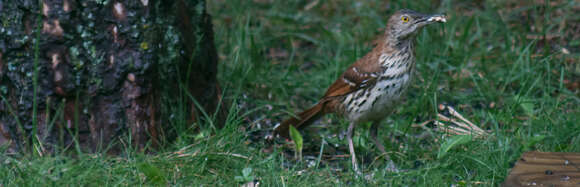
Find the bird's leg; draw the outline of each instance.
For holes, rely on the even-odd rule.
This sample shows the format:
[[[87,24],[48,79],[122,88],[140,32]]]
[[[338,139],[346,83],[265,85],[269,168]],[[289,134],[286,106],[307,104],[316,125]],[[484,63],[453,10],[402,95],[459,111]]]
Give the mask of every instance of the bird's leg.
[[[381,141],[379,141],[377,137],[379,122],[373,122],[371,126],[370,132],[372,140],[373,140],[378,148],[381,152],[382,154],[386,154],[385,148],[384,147]]]
[[[378,148],[382,153],[385,157],[385,159],[388,163],[387,168],[387,170],[393,172],[397,172],[399,171],[394,163],[386,152],[384,147],[381,142],[382,141],[379,141],[377,136],[378,130],[379,122],[373,122],[371,126],[370,133],[373,140]]]
[[[352,161],[353,169],[357,172],[359,172],[357,163],[355,154],[353,141],[352,138],[354,132],[355,124],[354,122],[350,122],[350,124],[348,128],[347,134],[347,138],[349,145],[349,149]]]

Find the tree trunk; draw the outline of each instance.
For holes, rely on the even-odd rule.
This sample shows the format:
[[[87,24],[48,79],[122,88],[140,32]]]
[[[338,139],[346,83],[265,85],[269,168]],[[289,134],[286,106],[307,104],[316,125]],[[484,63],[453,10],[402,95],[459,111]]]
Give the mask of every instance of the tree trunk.
[[[186,107],[181,111],[190,125],[199,119],[200,108],[210,114],[219,111],[218,119],[223,118],[225,112],[219,107],[220,93],[216,79],[217,67],[217,55],[213,40],[213,34],[210,16],[205,12],[205,0],[176,1],[122,0],[79,1],[71,0],[21,0],[8,2],[0,0],[0,144],[8,145],[12,151],[19,151],[35,145],[43,152],[51,152],[58,147],[75,147],[90,151],[108,150],[115,153],[121,147],[117,140],[129,136],[132,144],[141,150],[150,146],[154,147],[173,136],[170,116],[172,104],[178,103]]]

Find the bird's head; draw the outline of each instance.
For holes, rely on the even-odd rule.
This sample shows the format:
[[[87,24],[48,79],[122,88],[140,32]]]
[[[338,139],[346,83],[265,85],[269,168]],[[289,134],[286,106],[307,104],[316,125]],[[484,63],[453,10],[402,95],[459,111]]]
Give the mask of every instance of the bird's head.
[[[393,39],[401,41],[402,40],[406,40],[411,38],[423,27],[432,23],[439,22],[446,22],[445,16],[442,14],[433,14],[431,15],[419,13],[412,10],[403,9],[405,10],[400,10],[395,13],[389,18],[386,31],[389,36]]]

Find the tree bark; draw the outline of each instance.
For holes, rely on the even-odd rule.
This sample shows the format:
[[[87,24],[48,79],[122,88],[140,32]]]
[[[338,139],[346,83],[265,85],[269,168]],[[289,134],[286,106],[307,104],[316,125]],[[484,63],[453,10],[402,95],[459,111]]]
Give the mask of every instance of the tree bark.
[[[107,150],[115,153],[122,147],[117,140],[129,136],[133,146],[142,150],[150,146],[155,147],[174,136],[170,123],[170,105],[180,103],[187,107],[182,111],[190,124],[200,120],[200,110],[211,114],[219,110],[217,118],[221,119],[226,115],[220,104],[220,91],[216,80],[217,68],[217,55],[213,40],[213,34],[210,16],[205,12],[205,0],[175,1],[121,0],[76,1],[72,0],[20,0],[7,2],[0,0],[0,132],[0,144],[8,145],[13,152],[29,148],[35,141],[42,152],[51,152],[58,147],[77,147],[89,151]]]

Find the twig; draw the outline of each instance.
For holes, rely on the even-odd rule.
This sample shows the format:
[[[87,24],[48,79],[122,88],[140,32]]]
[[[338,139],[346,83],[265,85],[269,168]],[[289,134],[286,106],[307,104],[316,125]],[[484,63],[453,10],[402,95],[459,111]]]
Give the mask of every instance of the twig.
[[[460,135],[467,134],[471,134],[477,137],[482,137],[488,134],[487,132],[468,120],[464,117],[452,107],[442,104],[437,107],[442,111],[447,111],[452,116],[456,118],[449,117],[444,115],[440,113],[437,114],[437,119],[433,119],[423,122],[419,124],[413,124],[412,127],[420,127],[426,129],[429,129],[425,126],[431,122],[433,122],[437,126],[436,130],[442,131],[448,133]],[[441,122],[449,122],[452,124],[446,124]]]
[[[458,134],[456,135],[466,134],[470,134],[469,132],[463,129],[451,126],[449,126],[438,121],[435,121],[435,124],[443,131],[449,133]]]
[[[484,132],[476,126],[471,126],[464,123],[463,123],[451,118],[449,118],[441,114],[438,114],[439,119],[440,119],[447,122],[451,122],[455,124],[460,127],[462,127],[471,131],[473,131],[479,134],[485,134],[485,132]]]
[[[230,156],[234,157],[241,158],[248,160],[250,160],[252,159],[248,157],[240,154],[234,153],[215,153],[213,154],[219,155]]]
[[[304,10],[307,11],[311,9],[317,5],[319,4],[320,0],[317,0],[313,1],[308,4],[304,7]]]
[[[432,120],[428,120],[419,124],[412,124],[412,127],[418,127],[427,128],[424,126],[430,122],[434,121],[434,119],[430,119]]]
[[[486,132],[465,118],[460,114],[453,108],[451,106],[447,106],[448,111],[449,109],[450,114],[456,117],[469,124],[470,126],[483,133],[485,133]]]

